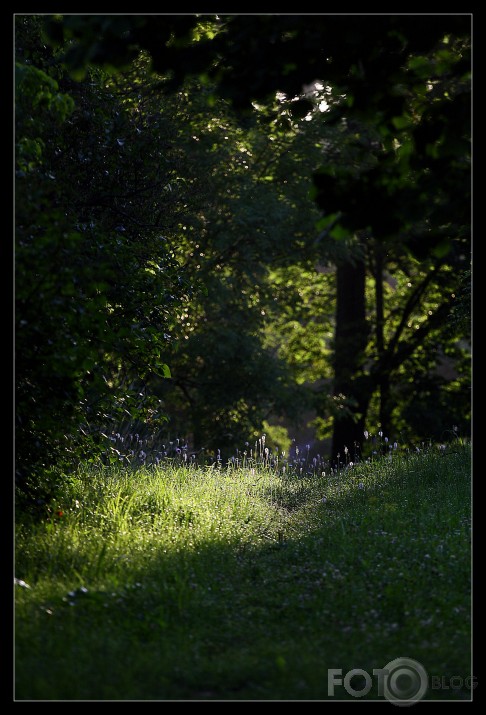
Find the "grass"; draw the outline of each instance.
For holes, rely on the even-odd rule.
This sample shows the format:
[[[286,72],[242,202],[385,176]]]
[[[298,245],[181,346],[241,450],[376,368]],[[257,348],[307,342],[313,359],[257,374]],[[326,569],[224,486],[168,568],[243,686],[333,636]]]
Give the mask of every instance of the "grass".
[[[327,668],[362,669],[370,673],[401,656],[421,662],[428,674],[459,686],[471,673],[470,448],[457,442],[446,449],[377,460],[327,474],[283,473],[281,468],[241,466],[215,467],[141,467],[135,470],[87,467],[76,475],[51,518],[41,524],[16,524],[16,569],[15,606],[15,700],[352,700],[343,685],[336,685],[334,697],[328,694]],[[472,692],[465,687],[428,689],[425,700],[469,700]],[[374,677],[371,690],[363,698],[381,700]]]

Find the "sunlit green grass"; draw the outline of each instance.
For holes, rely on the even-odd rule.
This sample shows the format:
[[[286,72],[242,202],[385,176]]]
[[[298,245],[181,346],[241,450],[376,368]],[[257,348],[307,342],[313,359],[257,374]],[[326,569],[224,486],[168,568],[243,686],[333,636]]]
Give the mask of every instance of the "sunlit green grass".
[[[28,584],[15,586],[15,699],[21,700],[327,700],[327,668],[374,670],[401,656],[418,660],[432,677],[471,676],[470,571],[470,447],[457,443],[445,449],[354,466],[339,473],[298,476],[259,468],[142,468],[135,471],[85,469],[71,483],[52,518],[40,524],[17,524],[16,577]],[[429,690],[427,699],[470,699],[469,689]],[[351,698],[342,687],[337,687],[334,700]],[[375,684],[366,698],[379,698]]]

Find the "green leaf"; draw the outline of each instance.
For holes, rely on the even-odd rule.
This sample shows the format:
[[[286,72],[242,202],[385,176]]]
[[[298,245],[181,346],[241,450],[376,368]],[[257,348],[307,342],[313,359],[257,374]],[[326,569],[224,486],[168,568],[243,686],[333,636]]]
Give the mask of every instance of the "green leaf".
[[[409,68],[415,72],[419,77],[423,77],[427,76],[430,72],[430,67],[431,63],[428,57],[420,56],[414,56],[410,58],[408,64]]]
[[[168,379],[172,378],[171,373],[169,366],[167,364],[163,364],[160,366],[163,377]]]
[[[338,215],[337,213],[333,213],[326,216],[320,219],[315,223],[315,227],[317,231],[323,231],[335,221]]]
[[[414,144],[412,140],[407,140],[400,145],[397,150],[397,153],[400,159],[405,159],[412,155],[414,148]]]
[[[350,235],[348,230],[339,225],[338,225],[334,227],[330,233],[331,237],[339,241],[347,239]]]
[[[448,255],[452,248],[451,240],[449,238],[445,238],[436,246],[432,249],[432,253],[438,258],[443,258]]]
[[[406,115],[402,115],[394,117],[393,117],[391,121],[393,125],[394,125],[396,129],[404,129],[410,126],[411,126],[412,122],[410,117]]]

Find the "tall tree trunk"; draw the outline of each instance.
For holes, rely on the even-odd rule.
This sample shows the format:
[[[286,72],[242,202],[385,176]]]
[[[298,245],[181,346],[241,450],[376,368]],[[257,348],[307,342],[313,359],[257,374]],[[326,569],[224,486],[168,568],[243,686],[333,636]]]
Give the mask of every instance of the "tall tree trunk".
[[[370,397],[370,388],[367,377],[363,372],[363,354],[368,341],[368,326],[366,321],[365,300],[365,281],[366,271],[364,258],[340,264],[337,269],[337,295],[334,352],[334,397],[342,395],[350,401],[349,409],[343,409],[341,414],[335,414],[333,432],[331,462],[345,461],[345,447],[350,459],[356,458],[361,452],[366,414]]]

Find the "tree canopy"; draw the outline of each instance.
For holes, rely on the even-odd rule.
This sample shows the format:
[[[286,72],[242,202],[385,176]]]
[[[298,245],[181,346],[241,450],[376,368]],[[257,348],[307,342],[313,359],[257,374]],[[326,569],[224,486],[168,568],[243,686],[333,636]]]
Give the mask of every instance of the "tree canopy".
[[[68,469],[76,460],[106,446],[103,436],[123,423],[149,424],[163,435],[189,437],[195,448],[234,450],[266,429],[278,439],[308,421],[332,462],[363,451],[363,433],[370,423],[391,437],[440,440],[453,423],[467,431],[470,412],[470,145],[471,15],[65,15],[16,16],[16,394],[18,482],[22,491],[36,494],[56,463]]]

